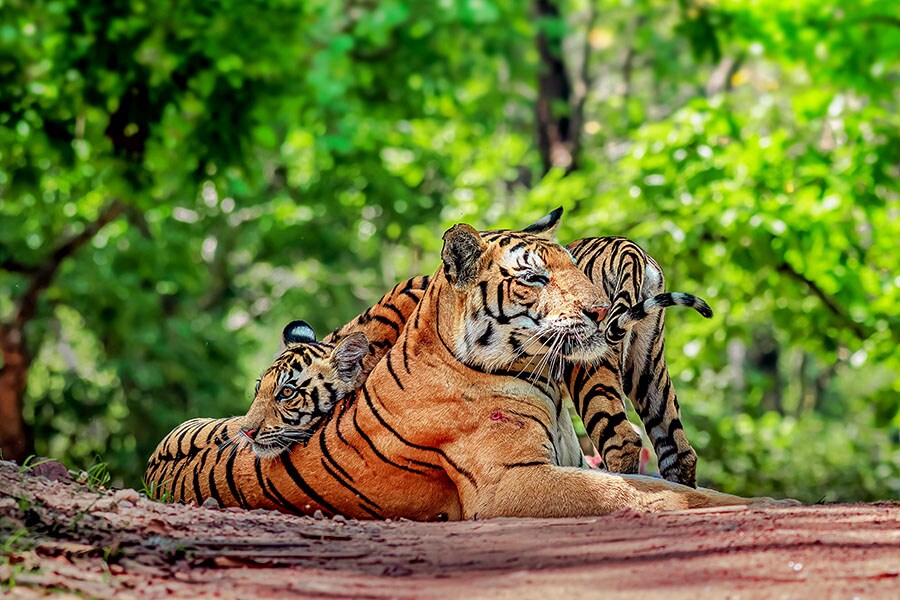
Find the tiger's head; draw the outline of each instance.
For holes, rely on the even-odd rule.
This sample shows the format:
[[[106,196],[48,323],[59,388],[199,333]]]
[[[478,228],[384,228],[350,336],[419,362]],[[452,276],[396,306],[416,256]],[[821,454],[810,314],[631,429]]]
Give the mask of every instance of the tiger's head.
[[[363,360],[369,348],[367,336],[362,332],[351,333],[336,344],[317,342],[314,330],[304,321],[292,321],[283,330],[284,350],[258,380],[253,403],[241,423],[242,436],[249,441],[252,449],[257,456],[264,458],[274,457],[299,442],[307,441],[320,423],[330,412],[336,403],[361,385],[363,377]]]
[[[555,379],[566,361],[587,362],[601,358],[608,348],[601,324],[610,306],[607,298],[576,265],[572,255],[553,238],[563,210],[559,208],[521,231],[500,230],[479,232],[467,224],[458,224],[444,234],[442,273],[452,291],[449,302],[456,304],[450,311],[456,316],[452,325],[454,353],[460,361],[472,367],[491,372],[516,368],[548,368]]]

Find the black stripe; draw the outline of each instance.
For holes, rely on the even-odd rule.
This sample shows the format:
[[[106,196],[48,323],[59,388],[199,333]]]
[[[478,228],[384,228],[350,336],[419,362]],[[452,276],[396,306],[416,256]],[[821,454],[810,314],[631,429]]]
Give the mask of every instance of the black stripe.
[[[546,466],[548,463],[545,461],[541,461],[539,460],[537,461],[521,462],[504,464],[505,469],[506,468],[532,467],[537,466]]]
[[[344,437],[340,430],[341,419],[346,415],[349,409],[349,404],[345,403],[340,406],[340,412],[335,420],[335,431],[340,441],[345,445],[351,448],[359,457],[359,458],[364,460],[363,454]],[[323,431],[320,435],[324,436],[325,432]]]
[[[271,480],[264,479],[261,468],[261,459],[255,456],[255,471],[257,478],[258,484],[265,497],[278,507],[282,509],[282,512],[288,512],[305,517],[305,513],[292,504],[273,487],[271,493],[266,486],[266,480],[271,484]]]
[[[408,343],[409,337],[407,334],[403,339],[402,347],[401,347],[403,359],[404,367],[408,374],[412,374],[409,366],[408,353]]]
[[[605,446],[602,450],[604,456],[611,452],[621,452],[626,447],[631,446],[639,448],[642,446],[631,439],[624,439],[618,444],[614,444]]]
[[[358,422],[356,412],[354,409],[353,421],[355,428],[360,435],[367,443],[375,455],[382,461],[399,469],[427,477],[428,473],[394,462],[388,458],[377,449],[374,443],[371,439],[361,428]]]
[[[657,463],[661,465],[668,457],[676,453],[677,449],[674,445],[669,445],[660,452],[658,454]],[[674,464],[664,468],[669,469],[675,465]]]
[[[214,461],[210,466],[208,474],[208,481],[209,493],[210,497],[214,498],[220,505],[225,505],[218,490],[217,486],[215,482],[215,467],[217,463]]]
[[[195,498],[198,504],[202,504],[203,495],[200,486],[200,474],[204,467],[207,459],[210,453],[208,449],[202,453],[200,464],[195,466],[193,470],[193,478],[192,483],[194,490]]]
[[[608,414],[599,412],[591,416],[591,417],[586,425],[586,429],[592,437],[594,430],[602,420],[607,420],[607,423],[605,427],[606,430],[612,430],[619,425],[627,420],[627,417],[623,411],[612,414]]]
[[[393,303],[388,302],[381,305],[386,309],[391,311],[395,313],[398,319],[401,323],[405,322],[406,317]]]
[[[353,495],[360,498],[374,507],[380,509],[379,505],[370,499],[357,489],[342,478],[333,470],[329,466],[324,458],[320,460],[323,467],[337,482],[348,490]]]
[[[434,452],[438,454],[455,470],[465,477],[473,486],[477,488],[477,483],[471,473],[463,469],[447,456],[445,452],[439,448],[421,445],[408,441],[389,425],[376,409],[368,392],[367,386],[363,386],[363,393],[366,403],[380,424],[399,440],[406,445],[413,448],[429,452]],[[431,465],[417,461],[409,461],[428,466],[434,468],[441,468],[437,465]]]
[[[323,508],[337,515],[340,511],[330,504],[312,488],[300,474],[300,473],[291,461],[289,451],[281,454],[285,471],[298,487],[308,496],[314,500]]]
[[[381,315],[375,315],[374,320],[382,323],[392,328],[398,336],[400,333],[400,327],[394,322],[388,318]]]
[[[242,493],[237,486],[234,477],[234,464],[238,453],[236,448],[232,448],[232,452],[225,465],[225,477],[229,490],[233,497],[240,507],[245,508],[245,509],[250,507]]]
[[[328,460],[335,468],[339,470],[344,477],[353,482],[353,477],[335,461],[327,447],[325,432],[323,431],[318,435],[319,441],[320,449],[324,458]]]
[[[392,362],[392,351],[386,355],[386,364],[389,372],[395,381],[400,390],[405,390],[405,387],[396,373],[393,367]]]

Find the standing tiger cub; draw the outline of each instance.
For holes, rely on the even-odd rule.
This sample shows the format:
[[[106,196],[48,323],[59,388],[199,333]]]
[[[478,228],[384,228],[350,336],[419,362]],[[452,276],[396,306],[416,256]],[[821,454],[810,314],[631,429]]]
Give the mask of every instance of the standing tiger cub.
[[[638,473],[641,439],[626,419],[623,402],[624,395],[631,399],[657,454],[659,469],[664,478],[692,487],[696,486],[696,454],[687,439],[680,418],[680,409],[666,361],[664,333],[665,311],[659,311],[633,324],[633,328],[621,327],[619,317],[640,301],[662,293],[666,289],[663,271],[655,260],[635,242],[623,237],[601,237],[576,240],[567,246],[578,266],[611,301],[607,319],[610,324],[607,333],[608,343],[617,344],[617,350],[591,365],[570,364],[567,373],[568,391],[592,441],[610,472]]]

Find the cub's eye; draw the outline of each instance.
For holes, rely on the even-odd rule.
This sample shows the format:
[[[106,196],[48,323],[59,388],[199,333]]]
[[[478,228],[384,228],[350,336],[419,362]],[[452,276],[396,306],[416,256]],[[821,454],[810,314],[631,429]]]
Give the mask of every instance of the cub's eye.
[[[283,401],[284,400],[288,400],[294,397],[297,391],[294,387],[285,385],[287,386],[282,387],[280,393],[279,391],[278,399]]]
[[[545,286],[549,282],[549,278],[544,275],[531,272],[533,273],[527,273],[519,276],[518,280],[525,285],[537,287]]]

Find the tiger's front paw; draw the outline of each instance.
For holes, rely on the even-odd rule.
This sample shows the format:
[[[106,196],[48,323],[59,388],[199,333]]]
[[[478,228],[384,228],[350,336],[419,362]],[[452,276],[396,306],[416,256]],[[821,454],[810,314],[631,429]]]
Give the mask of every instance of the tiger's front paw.
[[[604,468],[610,472],[621,474],[637,474],[641,472],[641,465],[642,443],[640,435],[629,428],[624,433],[620,432],[607,442],[601,453],[603,458]]]

